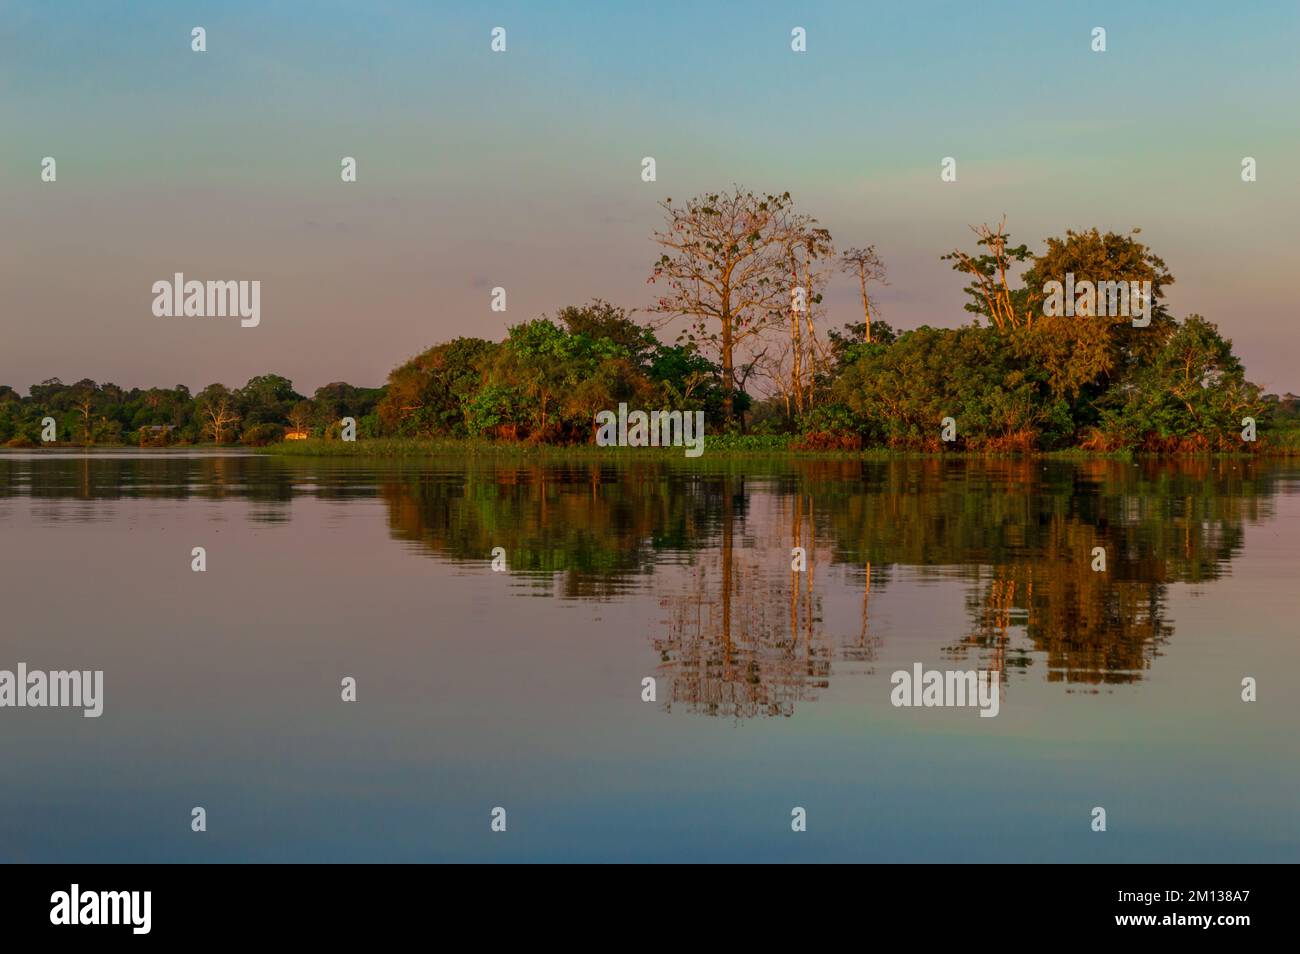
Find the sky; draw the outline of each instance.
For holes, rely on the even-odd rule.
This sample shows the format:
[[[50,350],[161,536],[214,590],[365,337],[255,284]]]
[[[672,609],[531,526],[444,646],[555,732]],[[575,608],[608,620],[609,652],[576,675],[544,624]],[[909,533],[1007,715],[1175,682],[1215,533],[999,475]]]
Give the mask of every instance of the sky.
[[[0,2],[0,382],[22,390],[46,378],[107,380],[124,387],[240,385],[256,374],[283,373],[305,394],[332,380],[377,387],[393,367],[434,343],[460,335],[499,338],[508,326],[596,297],[644,310],[662,202],[739,184],[757,191],[787,191],[845,247],[875,244],[890,273],[878,296],[882,316],[899,328],[964,324],[962,280],[939,255],[974,242],[968,226],[1006,216],[1009,233],[1035,250],[1068,229],[1140,230],[1177,279],[1166,297],[1174,315],[1203,314],[1233,340],[1251,379],[1273,392],[1300,391],[1293,277],[1300,273],[1300,247],[1290,230],[1299,199],[1300,6],[1292,2],[1003,3],[409,2]],[[191,280],[260,280],[262,323],[154,316],[152,285],[179,271]],[[855,280],[837,275],[828,292],[830,326],[861,318]],[[341,181],[342,157],[357,158],[358,182]],[[940,182],[940,161],[957,159],[957,182]],[[1241,182],[1243,156],[1257,159],[1258,181]],[[507,289],[506,313],[490,310],[492,287]],[[792,28],[806,29],[807,53],[791,51]],[[641,181],[642,157],[655,157],[657,181]],[[505,27],[507,51],[491,52],[491,30]],[[206,29],[207,52],[191,51],[193,27]],[[57,181],[41,181],[43,157],[56,158]],[[1090,49],[1096,26],[1107,29],[1105,53]]]

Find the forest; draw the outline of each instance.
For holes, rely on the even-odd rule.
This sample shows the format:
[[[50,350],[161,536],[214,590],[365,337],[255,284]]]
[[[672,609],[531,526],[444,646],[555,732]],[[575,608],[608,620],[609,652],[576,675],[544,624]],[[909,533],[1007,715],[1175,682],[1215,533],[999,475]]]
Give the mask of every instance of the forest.
[[[1175,453],[1292,450],[1300,423],[1300,398],[1262,393],[1215,322],[1195,313],[1175,318],[1164,301],[1175,276],[1138,235],[1090,230],[1046,238],[1039,252],[1012,243],[1005,222],[973,226],[974,244],[939,256],[967,280],[961,325],[896,329],[881,317],[880,288],[888,283],[885,263],[873,244],[837,252],[828,229],[795,210],[789,194],[758,194],[738,188],[660,205],[665,219],[647,278],[654,301],[637,311],[596,299],[511,325],[501,341],[465,336],[433,345],[395,367],[380,388],[332,382],[306,396],[278,373],[258,374],[240,388],[214,382],[194,393],[185,385],[129,389],[88,379],[67,385],[55,377],[30,386],[28,394],[0,384],[0,443],[14,448],[47,445],[268,445],[292,437],[338,440],[343,417],[356,419],[358,439],[474,438],[509,443],[581,445],[594,443],[596,413],[624,404],[647,410],[703,410],[710,433],[779,449],[849,452],[874,448],[910,451],[1025,452],[1067,450]],[[1093,299],[1062,311],[1058,292],[1077,278],[1092,284],[1148,288],[1143,323],[1109,313]],[[861,310],[832,328],[825,288],[835,273],[851,277]]]

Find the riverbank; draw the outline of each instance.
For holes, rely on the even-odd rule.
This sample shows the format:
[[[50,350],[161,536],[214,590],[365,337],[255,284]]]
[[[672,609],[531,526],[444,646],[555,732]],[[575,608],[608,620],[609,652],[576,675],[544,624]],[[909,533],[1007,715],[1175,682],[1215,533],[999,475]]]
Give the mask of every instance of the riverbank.
[[[396,458],[446,455],[544,459],[686,459],[681,448],[635,448],[586,445],[559,446],[539,444],[497,442],[475,439],[414,439],[380,438],[350,442],[315,439],[274,444],[256,450],[261,453],[284,457],[333,457]],[[1300,456],[1300,440],[1276,444],[1260,451],[1233,453],[1214,452],[1156,455],[1127,450],[1104,452],[1075,449],[1035,452],[926,451],[873,448],[854,450],[802,450],[791,446],[794,439],[779,435],[749,436],[739,435],[710,438],[706,443],[704,456],[882,460],[906,458],[990,458],[1097,459],[1129,460],[1141,457],[1188,458],[1192,457],[1243,458]]]
[[[234,453],[291,458],[403,459],[436,456],[558,460],[629,459],[691,460],[680,447],[601,447],[593,445],[555,445],[499,441],[476,438],[373,438],[347,442],[315,438],[253,446],[236,443],[209,443],[143,447],[122,443],[79,444],[71,443],[0,447],[0,455],[6,451],[58,453],[93,451],[111,452],[116,451]],[[956,450],[934,451],[880,448],[848,450],[814,450],[795,447],[797,438],[786,435],[719,435],[706,440],[704,457],[747,459],[752,458],[874,460],[955,458],[978,459],[1115,460],[1221,458],[1248,459],[1300,457],[1300,430],[1272,434],[1258,450],[1235,452],[1210,451],[1179,453],[1157,453],[1134,450],[1098,451],[1076,448],[1047,451],[978,451]]]

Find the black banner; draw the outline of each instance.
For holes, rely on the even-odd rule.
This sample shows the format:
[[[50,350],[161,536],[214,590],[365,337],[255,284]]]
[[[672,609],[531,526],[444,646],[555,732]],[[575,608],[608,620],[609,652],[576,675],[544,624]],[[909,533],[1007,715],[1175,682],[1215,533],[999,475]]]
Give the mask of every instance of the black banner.
[[[800,873],[812,895],[777,889],[791,875],[773,876],[772,889],[737,893],[733,883],[717,898],[717,886],[701,882],[697,899],[673,890],[671,904],[643,895],[629,866],[617,872],[552,872],[542,886],[531,875],[514,885],[509,871],[435,870],[435,866],[125,866],[13,866],[2,871],[6,937],[65,936],[80,941],[204,941],[278,937],[321,941],[398,939],[423,925],[486,926],[492,933],[530,917],[549,925],[580,901],[583,918],[630,935],[660,932],[665,917],[690,917],[705,932],[720,931],[749,905],[759,904],[768,915],[787,909],[792,918],[807,919],[810,899],[819,896],[817,921],[832,918],[837,909],[873,932],[907,931],[923,924],[925,938],[970,937],[971,927],[989,922],[1057,931],[1059,937],[1132,934],[1150,939],[1206,937],[1222,944],[1257,930],[1284,926],[1294,872],[1280,866],[867,866],[865,871]],[[678,873],[686,879],[715,877],[714,871]],[[575,893],[564,900],[567,876]]]

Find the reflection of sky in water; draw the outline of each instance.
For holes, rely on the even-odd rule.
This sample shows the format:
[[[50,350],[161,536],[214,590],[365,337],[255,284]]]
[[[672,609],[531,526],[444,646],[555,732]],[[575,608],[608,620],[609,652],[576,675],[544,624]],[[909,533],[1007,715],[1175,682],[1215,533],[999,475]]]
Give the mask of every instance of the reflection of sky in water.
[[[107,703],[100,720],[56,710],[0,710],[0,756],[10,768],[0,801],[0,860],[473,859],[1298,860],[1300,843],[1292,809],[1299,792],[1294,585],[1300,506],[1294,468],[1138,471],[1130,464],[925,468],[746,464],[771,476],[724,479],[722,471],[473,465],[404,463],[382,472],[349,464],[255,460],[39,461],[0,454],[0,574],[5,591],[0,667],[104,668]],[[977,668],[996,662],[1009,670],[999,718],[979,719],[975,709],[893,709],[887,699],[894,668]],[[1117,627],[1114,602],[1063,618],[1095,597],[1068,559],[1105,517],[1110,536],[1113,586],[1156,586],[1163,639]],[[683,661],[726,654],[719,601],[728,512],[733,571],[728,618],[733,666],[703,666],[715,685],[780,703],[709,717],[698,699],[668,700]],[[793,520],[812,555],[813,598],[801,587],[795,610],[800,641],[789,640]],[[490,573],[487,553],[502,540],[513,573]],[[641,677],[660,675],[659,705],[639,702]],[[873,551],[866,638],[863,634],[864,549]],[[1239,702],[1241,676],[1260,678],[1260,702]],[[342,675],[358,677],[358,704],[338,701]],[[489,810],[507,807],[510,832],[490,834]],[[190,548],[207,546],[209,573],[190,573]],[[209,832],[189,832],[191,806],[208,808]],[[1092,806],[1107,807],[1109,832],[1088,831]],[[789,832],[792,806],[808,808],[808,833]],[[1018,480],[1046,480],[1039,494],[1011,493]],[[1054,626],[1075,625],[1074,642],[1055,639]]]

